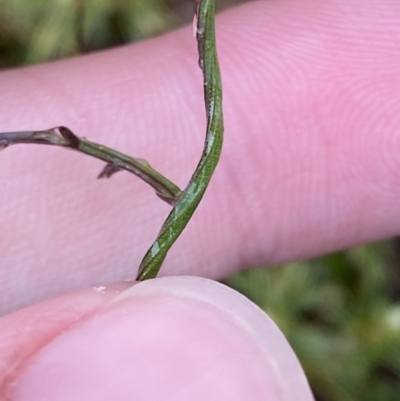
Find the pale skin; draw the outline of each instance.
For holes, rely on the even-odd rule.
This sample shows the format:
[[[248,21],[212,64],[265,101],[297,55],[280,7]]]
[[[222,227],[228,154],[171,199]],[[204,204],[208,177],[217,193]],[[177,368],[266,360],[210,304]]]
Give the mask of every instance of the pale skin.
[[[223,13],[217,19],[218,47],[224,87],[225,143],[220,163],[203,202],[165,262],[161,275],[187,274],[220,279],[244,265],[274,264],[313,256],[357,244],[400,234],[400,120],[399,35],[400,5],[396,0],[344,1],[258,1]],[[0,380],[3,399],[9,382],[22,375],[12,399],[25,399],[34,389],[41,397],[55,382],[43,384],[40,378],[49,373],[31,362],[49,360],[52,352],[71,363],[68,355],[76,355],[76,364],[80,356],[69,352],[71,341],[83,345],[86,338],[96,343],[87,331],[98,321],[99,335],[115,327],[116,342],[134,354],[144,345],[134,339],[150,337],[156,320],[173,314],[174,328],[186,328],[191,317],[194,331],[206,330],[202,350],[220,349],[220,343],[242,344],[245,354],[226,348],[224,356],[232,352],[232,366],[242,366],[243,358],[262,364],[253,348],[265,345],[264,329],[255,329],[256,335],[246,342],[240,329],[221,329],[217,335],[206,337],[211,327],[218,331],[220,310],[202,315],[200,303],[186,301],[194,286],[182,279],[180,292],[185,293],[181,309],[161,295],[171,287],[170,281],[153,280],[151,297],[131,296],[105,307],[127,284],[97,292],[89,287],[133,278],[142,256],[154,238],[169,209],[144,184],[122,172],[108,181],[95,181],[102,164],[73,153],[57,149],[23,146],[0,153],[1,213],[0,269],[2,314],[10,313],[0,320]],[[195,43],[189,27],[144,43],[86,57],[0,74],[1,131],[11,131],[67,125],[77,134],[146,159],[180,186],[186,182],[199,159],[204,135],[204,112],[200,70],[192,61],[196,56]],[[183,339],[173,340],[173,331],[166,330],[154,343],[151,363],[158,367],[170,352],[177,357],[186,349]],[[111,365],[107,374],[117,390],[122,373],[131,372],[139,383],[155,383],[145,370],[147,353],[130,365]],[[277,388],[286,387],[310,400],[307,388],[288,377],[283,382],[266,373],[268,390],[278,400],[284,399]],[[211,372],[224,370],[206,363],[207,370],[183,377],[181,386],[198,394],[197,383]],[[126,316],[128,310],[135,320],[126,339],[119,331],[120,325],[106,320],[111,316]],[[225,311],[238,312],[243,301],[217,291]],[[238,373],[244,391],[252,387],[261,368]],[[176,363],[166,383],[177,383],[187,368]],[[284,366],[282,343],[270,349],[270,359]],[[149,399],[165,396],[165,386],[147,385]],[[115,355],[118,350],[103,348],[95,354]],[[95,367],[91,365],[87,385],[97,377]],[[67,330],[72,323],[79,321],[81,330]],[[206,301],[209,293],[202,288],[201,293]],[[211,390],[217,383],[207,382]],[[230,341],[221,340],[224,332]],[[190,304],[190,314],[183,306]],[[229,374],[217,379],[228,380]]]

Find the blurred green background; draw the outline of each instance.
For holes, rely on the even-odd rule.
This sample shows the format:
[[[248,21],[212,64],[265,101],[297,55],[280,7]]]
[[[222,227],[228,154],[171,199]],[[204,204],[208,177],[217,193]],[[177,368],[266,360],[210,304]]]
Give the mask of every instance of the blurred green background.
[[[245,270],[224,281],[250,298],[271,316],[284,332],[303,365],[317,400],[330,401],[396,401],[400,400],[400,287],[399,260],[400,256],[400,240],[364,246],[310,261],[293,263],[276,268]],[[167,0],[0,0],[0,69],[38,63],[106,48],[155,36],[191,21],[193,17],[194,1]],[[218,9],[244,2],[239,0],[219,0]]]

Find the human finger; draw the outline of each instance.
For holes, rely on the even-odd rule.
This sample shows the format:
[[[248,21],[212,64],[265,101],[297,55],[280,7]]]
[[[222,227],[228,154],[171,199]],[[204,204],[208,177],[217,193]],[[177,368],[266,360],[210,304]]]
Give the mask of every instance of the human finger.
[[[195,277],[169,277],[140,283],[98,307],[89,314],[76,318],[74,324],[69,324],[60,332],[55,333],[18,364],[13,364],[13,355],[19,353],[23,342],[15,343],[8,334],[13,325],[12,314],[8,318],[8,325],[0,331],[0,343],[7,342],[8,361],[14,369],[7,379],[0,377],[2,396],[11,401],[48,399],[98,401],[111,399],[130,400],[134,397],[141,400],[224,400],[311,400],[312,396],[303,372],[292,350],[275,324],[257,307],[243,296],[217,282]],[[16,319],[18,330],[28,343],[43,335],[40,330]],[[81,294],[82,303],[91,295],[89,291]],[[31,322],[38,309],[30,307]],[[57,307],[57,300],[53,300],[48,312]],[[46,307],[46,302],[41,306],[42,312]]]
[[[221,277],[245,265],[271,264],[309,257],[357,244],[396,235],[399,231],[399,87],[398,68],[400,56],[396,35],[399,31],[400,7],[398,1],[358,1],[334,2],[281,0],[274,2],[254,2],[218,15],[217,34],[224,88],[225,142],[221,162],[202,204],[165,262],[161,274],[194,274],[211,277]],[[1,204],[0,281],[3,289],[0,304],[3,312],[74,289],[134,277],[141,258],[155,237],[169,210],[144,184],[122,172],[108,181],[93,180],[101,167],[97,162],[58,149],[15,147],[2,153],[0,158]],[[188,27],[171,34],[132,46],[51,64],[3,73],[0,77],[2,108],[0,123],[5,131],[68,125],[78,134],[146,159],[181,186],[185,185],[198,160],[204,138],[205,122],[200,70],[197,65],[196,44]]]

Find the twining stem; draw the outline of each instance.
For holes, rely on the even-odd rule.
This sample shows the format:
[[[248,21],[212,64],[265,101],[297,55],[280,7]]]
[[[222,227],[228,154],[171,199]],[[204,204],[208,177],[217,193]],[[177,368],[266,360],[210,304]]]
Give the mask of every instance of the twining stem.
[[[203,80],[207,122],[205,146],[199,163],[187,186],[179,197],[174,207],[167,218],[152,246],[147,252],[140,265],[137,280],[143,280],[156,277],[167,254],[172,245],[183,231],[203,196],[218,162],[222,148],[223,134],[222,86],[216,49],[214,16],[215,12],[215,0],[198,0],[196,14],[196,34],[198,43],[199,63],[203,73]]]
[[[218,163],[221,152],[223,139],[222,87],[216,48],[214,15],[215,11],[215,0],[198,0],[195,19],[199,58],[199,64],[203,74],[203,81],[207,123],[205,144],[200,161],[186,188],[182,191],[174,184],[155,170],[144,160],[131,157],[107,147],[77,136],[69,129],[63,126],[41,131],[28,131],[0,133],[0,150],[14,144],[22,143],[29,144],[42,144],[58,146],[75,150],[102,160],[108,163],[98,177],[109,177],[122,169],[129,171],[136,175],[152,186],[160,198],[174,207],[163,225],[156,239],[144,257],[139,267],[137,280],[143,280],[156,277],[169,250],[186,226],[202,198]]]
[[[158,196],[167,203],[173,206],[181,194],[181,190],[172,182],[151,167],[149,163],[142,159],[133,158],[115,150],[88,140],[77,136],[69,129],[63,126],[41,131],[29,131],[0,133],[0,149],[16,144],[22,143],[29,144],[40,144],[53,145],[72,149],[105,161],[107,164],[97,178],[109,177],[122,169],[126,170],[134,174],[152,186]]]

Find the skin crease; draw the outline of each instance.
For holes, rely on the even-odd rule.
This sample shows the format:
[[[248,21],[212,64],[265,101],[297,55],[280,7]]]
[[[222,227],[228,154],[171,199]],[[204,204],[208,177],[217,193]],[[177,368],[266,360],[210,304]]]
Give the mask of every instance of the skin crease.
[[[399,37],[400,4],[395,0],[301,0],[256,1],[222,13],[217,18],[217,39],[224,89],[225,141],[221,161],[202,204],[165,262],[161,275],[191,274],[214,278],[222,277],[245,265],[274,264],[307,257],[400,234],[400,81],[398,70],[400,64]],[[141,258],[154,238],[169,210],[143,183],[123,172],[108,181],[94,180],[103,165],[81,155],[50,148],[15,146],[1,153],[0,254],[1,313],[5,314],[36,302],[78,289],[134,277]],[[205,121],[200,72],[190,26],[162,37],[110,51],[35,67],[2,72],[0,76],[1,131],[47,128],[64,124],[82,136],[146,159],[156,168],[181,186],[185,185],[199,158],[205,130]],[[11,327],[19,320],[7,317]],[[70,321],[66,319],[60,326],[68,327]]]

